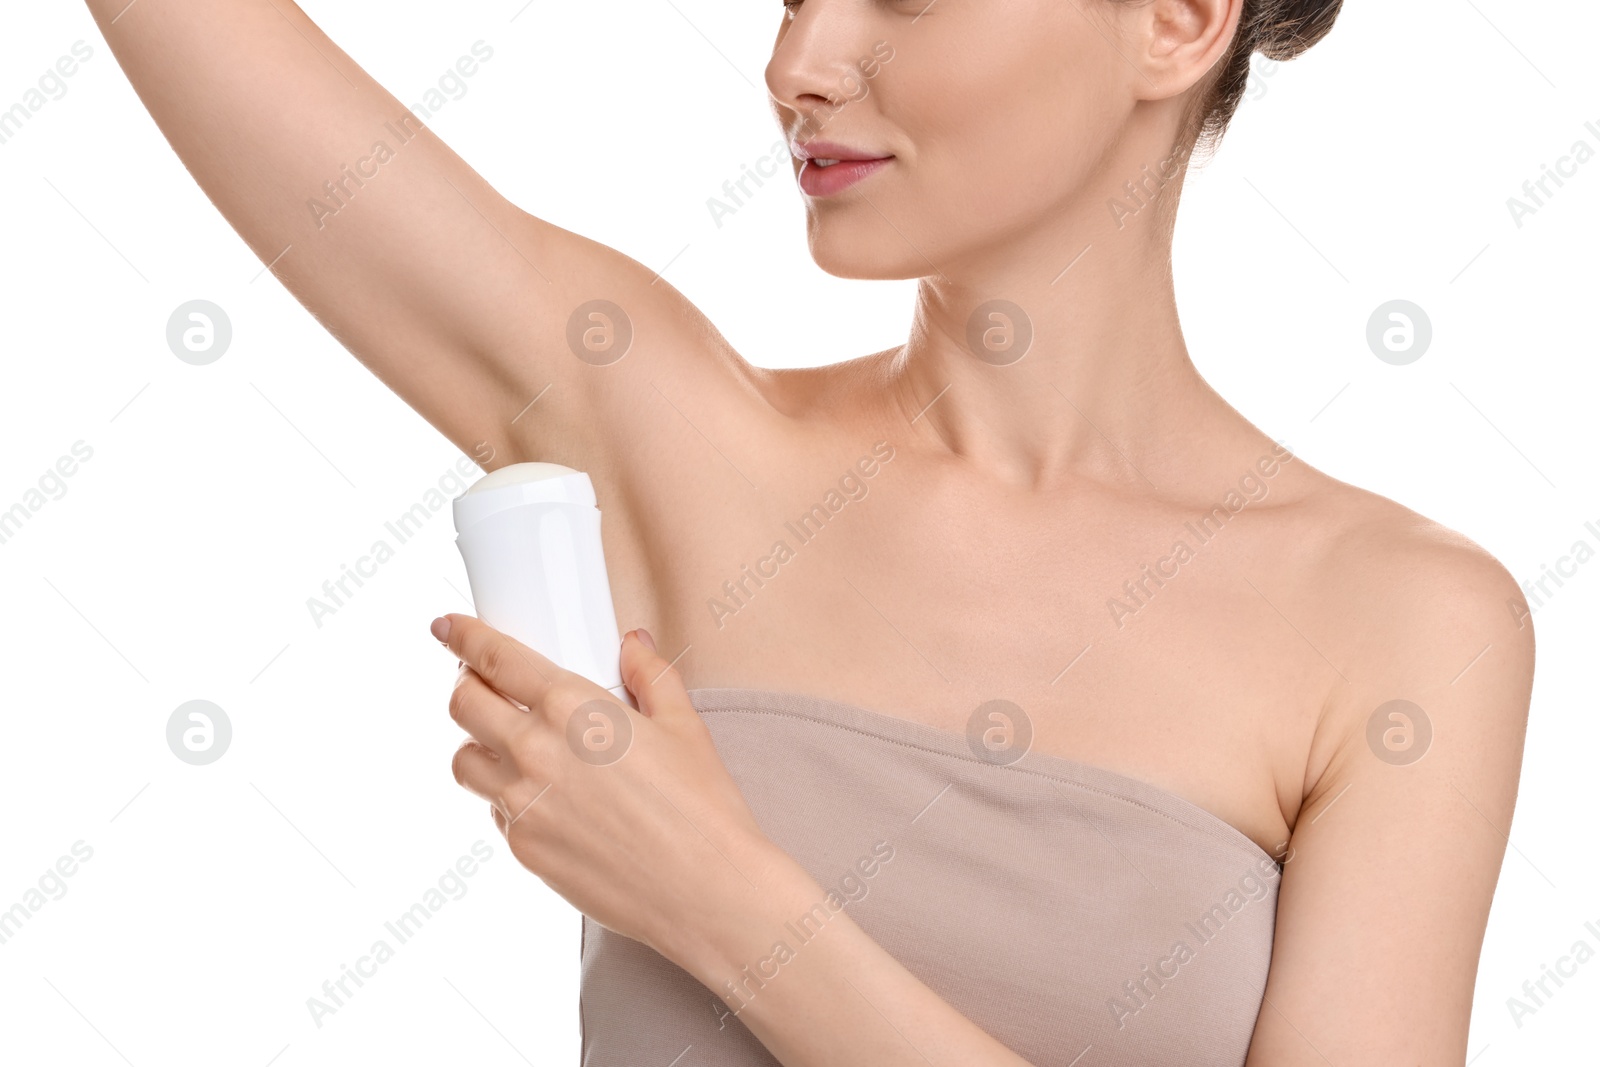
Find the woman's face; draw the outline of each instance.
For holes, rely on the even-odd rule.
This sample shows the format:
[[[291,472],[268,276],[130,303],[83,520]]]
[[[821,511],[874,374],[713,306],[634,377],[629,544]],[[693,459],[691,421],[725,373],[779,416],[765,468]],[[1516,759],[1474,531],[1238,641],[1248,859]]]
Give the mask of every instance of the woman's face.
[[[1129,80],[1142,77],[1120,53],[1119,20],[1138,6],[1091,0],[790,0],[765,75],[780,127],[801,157],[793,163],[805,199],[811,252],[821,268],[840,277],[907,278],[943,272],[958,262],[1071,218],[1086,204],[1101,206],[1121,182],[1113,150],[1136,102]],[[803,158],[808,143],[822,159],[844,155],[886,161],[822,166]]]

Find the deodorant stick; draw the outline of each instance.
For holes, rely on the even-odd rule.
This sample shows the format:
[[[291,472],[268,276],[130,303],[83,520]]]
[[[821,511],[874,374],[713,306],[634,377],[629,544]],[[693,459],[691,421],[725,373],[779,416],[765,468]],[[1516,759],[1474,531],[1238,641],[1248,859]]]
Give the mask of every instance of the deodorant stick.
[[[590,477],[582,472],[553,463],[525,462],[501,467],[483,476],[451,503],[458,547],[463,557],[478,618],[560,665],[607,689],[629,706],[636,706],[623,683],[619,665],[620,640],[601,540],[601,516]]]

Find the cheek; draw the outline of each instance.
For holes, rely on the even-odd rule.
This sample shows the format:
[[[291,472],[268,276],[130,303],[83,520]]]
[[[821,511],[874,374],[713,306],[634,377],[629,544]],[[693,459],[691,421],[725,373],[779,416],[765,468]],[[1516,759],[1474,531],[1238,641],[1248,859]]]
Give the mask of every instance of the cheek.
[[[1080,196],[1106,198],[1112,191],[1091,189],[1098,161],[1113,137],[1119,117],[1097,63],[1038,55],[1003,64],[969,66],[953,79],[949,71],[929,73],[927,86],[913,89],[916,113],[904,126],[916,153],[906,176],[907,209],[926,214],[926,232],[948,240],[999,233],[1035,222],[1041,214],[1061,209]]]

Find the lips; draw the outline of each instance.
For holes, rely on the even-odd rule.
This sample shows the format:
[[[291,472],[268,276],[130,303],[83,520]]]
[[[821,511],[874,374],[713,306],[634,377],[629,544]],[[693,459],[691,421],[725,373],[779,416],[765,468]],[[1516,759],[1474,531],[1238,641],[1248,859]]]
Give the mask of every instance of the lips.
[[[817,197],[830,196],[857,183],[888,164],[894,157],[825,141],[812,141],[807,143],[791,142],[791,153],[802,162],[797,182],[808,196]]]

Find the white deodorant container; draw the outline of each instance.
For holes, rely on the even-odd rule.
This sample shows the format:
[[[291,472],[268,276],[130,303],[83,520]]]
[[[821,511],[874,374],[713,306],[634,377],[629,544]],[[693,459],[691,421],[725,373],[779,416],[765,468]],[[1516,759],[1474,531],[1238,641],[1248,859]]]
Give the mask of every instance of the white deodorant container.
[[[590,478],[584,473],[552,462],[522,462],[499,468],[483,476],[452,502],[457,545],[464,560],[478,617],[559,665],[606,688],[630,706],[635,706],[622,681],[619,664],[620,641],[601,539],[601,515]]]

